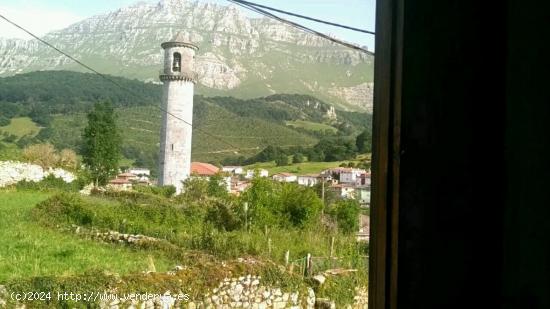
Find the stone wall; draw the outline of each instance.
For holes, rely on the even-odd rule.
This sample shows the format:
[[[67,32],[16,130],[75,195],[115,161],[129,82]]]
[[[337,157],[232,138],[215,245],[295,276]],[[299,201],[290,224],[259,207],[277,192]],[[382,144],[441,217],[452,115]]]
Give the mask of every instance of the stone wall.
[[[118,300],[104,301],[100,302],[100,308],[110,309],[119,308],[184,308],[188,309],[211,308],[221,309],[224,308],[236,308],[265,309],[269,308],[278,309],[290,308],[294,309],[305,308],[315,308],[315,293],[310,287],[306,292],[292,291],[284,291],[280,288],[264,286],[260,282],[262,277],[258,276],[249,275],[236,278],[227,278],[220,282],[219,286],[205,293],[201,299],[178,300],[176,295],[183,292],[179,291],[173,294],[169,290],[162,296],[155,297],[154,299],[143,301],[122,301]],[[178,266],[173,272],[178,270]]]
[[[70,172],[59,168],[55,168],[43,169],[41,166],[27,163],[8,161],[0,161],[0,187],[3,187],[14,184],[20,181],[26,180],[27,181],[38,182],[52,174],[54,177],[63,179],[65,182],[70,183],[76,179],[76,176]]]
[[[197,298],[192,299],[183,286],[177,291],[167,291],[163,294],[143,300],[136,299],[128,300],[111,297],[116,294],[106,293],[107,297],[99,302],[99,308],[104,309],[140,308],[147,309],[159,308],[204,309],[246,308],[253,309],[276,309],[325,308],[329,309],[336,308],[334,302],[328,299],[317,299],[313,289],[308,287],[306,291],[290,291],[279,288],[262,285],[260,276],[249,275],[236,278],[225,278],[217,287],[205,292]],[[346,305],[345,309],[368,309],[368,304],[367,288],[363,287],[357,287],[353,305]],[[6,305],[9,294],[5,287],[0,285],[0,308]],[[180,271],[185,271],[185,267],[177,266],[166,274],[175,275]],[[26,308],[25,304],[19,304],[17,308]]]

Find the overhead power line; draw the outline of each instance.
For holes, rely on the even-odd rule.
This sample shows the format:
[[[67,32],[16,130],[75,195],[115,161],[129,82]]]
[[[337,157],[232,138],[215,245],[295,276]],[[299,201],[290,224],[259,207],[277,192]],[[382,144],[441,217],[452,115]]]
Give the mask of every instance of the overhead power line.
[[[127,88],[110,78],[106,75],[101,73],[65,52],[59,49],[50,43],[42,39],[28,30],[0,14],[0,18],[4,19],[7,22],[25,32],[42,43],[53,49],[81,66],[94,73],[98,75],[102,78],[112,83],[133,96],[137,95]],[[216,139],[235,149],[241,150],[240,148],[216,136],[196,127],[192,124],[157,105],[152,105],[155,107],[165,113],[185,123],[200,132]]]
[[[231,2],[237,2],[243,4],[266,9],[284,14],[305,19],[333,26],[364,33],[375,35],[375,32],[363,29],[353,27],[344,25],[323,20],[306,16],[299,14],[286,11],[267,6],[247,1],[239,0],[234,0]]]
[[[318,36],[330,41],[364,53],[374,56],[374,53],[366,49],[351,43],[346,42],[335,38],[302,25],[297,23],[280,17],[260,8],[255,6],[256,5],[242,3],[244,1],[234,0],[226,0],[235,4],[265,16],[287,24],[304,31]]]

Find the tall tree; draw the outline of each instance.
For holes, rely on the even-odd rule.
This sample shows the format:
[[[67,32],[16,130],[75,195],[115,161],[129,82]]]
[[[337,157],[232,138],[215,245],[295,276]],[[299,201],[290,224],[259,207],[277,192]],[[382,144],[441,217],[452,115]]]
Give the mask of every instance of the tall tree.
[[[365,129],[362,133],[357,136],[356,141],[356,145],[359,152],[360,153],[366,153],[371,152],[372,148],[372,130],[370,129]]]
[[[95,103],[93,109],[87,114],[88,123],[83,133],[83,161],[89,170],[91,175],[95,181],[96,185],[104,185],[108,181],[109,177],[117,173],[119,160],[121,156],[121,147],[122,141],[121,136],[116,125],[116,115],[111,102]]]

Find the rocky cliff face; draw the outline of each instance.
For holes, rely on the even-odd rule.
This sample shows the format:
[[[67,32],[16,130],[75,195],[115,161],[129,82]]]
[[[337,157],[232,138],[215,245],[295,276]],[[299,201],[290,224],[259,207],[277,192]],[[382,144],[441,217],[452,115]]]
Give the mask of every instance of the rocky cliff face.
[[[155,4],[140,3],[108,13],[91,17],[59,31],[51,32],[43,37],[47,41],[100,71],[105,73],[156,82],[162,61],[160,44],[181,30],[194,43],[200,47],[196,60],[196,67],[199,74],[199,91],[207,95],[221,94],[248,97],[288,92],[310,94],[335,103],[339,108],[367,110],[368,92],[363,91],[363,85],[372,81],[372,56],[357,52],[266,18],[256,19],[247,17],[237,7],[187,0],[163,0]],[[0,39],[0,77],[24,72],[57,69],[83,70],[65,57],[36,41]]]

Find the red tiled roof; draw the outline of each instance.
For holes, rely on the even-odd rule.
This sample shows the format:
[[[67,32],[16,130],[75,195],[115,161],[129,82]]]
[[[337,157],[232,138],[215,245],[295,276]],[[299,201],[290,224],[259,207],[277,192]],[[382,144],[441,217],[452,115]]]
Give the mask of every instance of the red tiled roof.
[[[118,178],[114,179],[108,182],[111,184],[131,184],[131,182],[130,181],[126,179],[125,179]]]
[[[117,176],[119,177],[136,177],[136,175],[132,173],[128,173],[129,172],[125,173],[122,173]]]
[[[210,176],[214,175],[219,172],[219,168],[213,165],[208,163],[196,162],[192,162],[191,165],[191,174],[195,174],[201,176]]]

